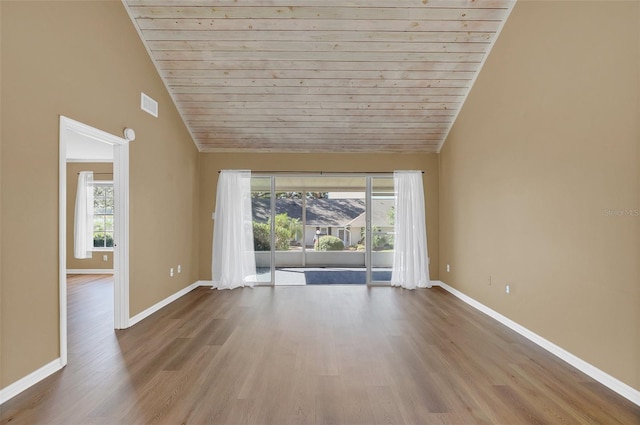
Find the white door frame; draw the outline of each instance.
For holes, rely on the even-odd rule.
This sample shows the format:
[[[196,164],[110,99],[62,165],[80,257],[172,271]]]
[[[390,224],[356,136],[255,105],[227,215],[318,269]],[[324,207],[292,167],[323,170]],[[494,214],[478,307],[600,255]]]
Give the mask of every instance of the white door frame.
[[[114,150],[113,165],[114,201],[114,326],[117,330],[129,327],[129,145],[127,140],[63,116],[60,116],[59,141],[59,286],[60,324],[60,358],[62,365],[67,365],[67,305],[66,250],[67,226],[66,222],[67,186],[67,171],[66,144],[70,133],[78,134],[113,146]]]

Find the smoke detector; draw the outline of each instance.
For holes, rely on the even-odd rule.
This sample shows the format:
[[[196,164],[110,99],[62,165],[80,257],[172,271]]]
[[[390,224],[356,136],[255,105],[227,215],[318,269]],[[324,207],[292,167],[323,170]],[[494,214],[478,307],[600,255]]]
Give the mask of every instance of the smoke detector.
[[[130,128],[125,128],[124,131],[124,139],[130,142],[134,140],[135,140],[136,135],[134,130]]]

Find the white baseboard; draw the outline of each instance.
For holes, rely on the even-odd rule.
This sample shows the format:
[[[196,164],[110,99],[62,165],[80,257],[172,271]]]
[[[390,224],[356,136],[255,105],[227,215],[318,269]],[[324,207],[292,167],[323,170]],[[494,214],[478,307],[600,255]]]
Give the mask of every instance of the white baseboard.
[[[130,318],[129,319],[128,327],[132,326],[174,301],[186,294],[194,289],[199,286],[201,281],[196,281],[196,282],[188,286],[150,307],[138,314]]]
[[[30,387],[51,375],[64,367],[60,357],[5,388],[0,391],[0,405]],[[189,292],[201,285],[201,281],[197,281],[140,313],[129,319],[129,327],[140,321]],[[83,270],[67,270],[67,273],[74,274],[78,274],[79,271],[83,274],[97,274],[85,269]],[[99,274],[105,274],[106,270],[99,270]]]
[[[199,285],[197,286],[213,287],[213,281],[211,280],[201,280],[197,282],[195,282]]]
[[[637,390],[576,356],[497,312],[441,281],[432,281],[432,285],[441,287],[466,303],[508,327],[566,362],[635,404],[640,406],[640,391]]]
[[[1,390],[0,391],[0,405],[4,403],[17,395],[32,386],[56,372],[62,369],[64,365],[62,363],[60,358],[58,358],[53,361],[40,368]]]
[[[91,275],[98,274],[114,274],[114,270],[112,269],[67,269],[66,272],[68,274],[93,274]]]

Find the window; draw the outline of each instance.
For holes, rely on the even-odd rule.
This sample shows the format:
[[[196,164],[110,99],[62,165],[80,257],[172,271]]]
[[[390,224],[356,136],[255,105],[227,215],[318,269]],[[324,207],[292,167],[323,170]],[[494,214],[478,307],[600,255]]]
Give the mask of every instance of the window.
[[[114,199],[113,182],[109,181],[94,181],[94,208],[93,231],[93,244],[94,250],[110,250],[113,248],[114,218]]]

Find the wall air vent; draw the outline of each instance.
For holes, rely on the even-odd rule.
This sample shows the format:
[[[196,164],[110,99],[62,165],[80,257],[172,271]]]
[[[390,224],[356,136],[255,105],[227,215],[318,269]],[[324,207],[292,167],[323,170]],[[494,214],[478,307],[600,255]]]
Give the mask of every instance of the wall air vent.
[[[158,117],[158,102],[153,99],[144,93],[141,93],[141,109],[155,117]]]

